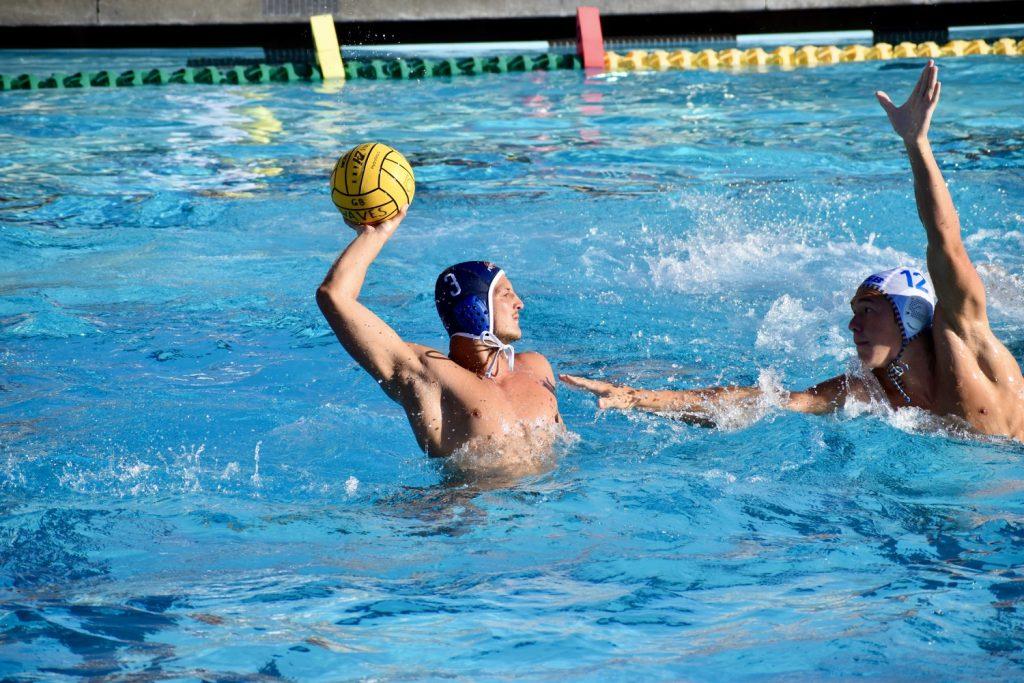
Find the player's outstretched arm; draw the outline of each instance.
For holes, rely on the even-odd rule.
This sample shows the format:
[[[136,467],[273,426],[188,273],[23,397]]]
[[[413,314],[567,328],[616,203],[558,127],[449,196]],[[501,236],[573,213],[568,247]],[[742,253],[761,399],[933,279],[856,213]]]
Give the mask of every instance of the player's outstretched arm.
[[[959,332],[978,323],[987,324],[984,287],[963,245],[959,218],[946,184],[932,152],[928,138],[930,123],[941,94],[941,84],[938,80],[938,68],[933,61],[929,60],[908,100],[898,108],[884,92],[876,92],[876,96],[887,115],[895,131],[903,140],[909,156],[914,179],[917,208],[928,237],[927,263],[946,321]]]
[[[394,399],[398,401],[403,377],[422,373],[423,369],[419,355],[388,325],[358,300],[368,267],[373,261],[404,218],[408,207],[403,207],[395,218],[370,226],[349,224],[358,234],[332,266],[316,293],[317,303],[343,347],[382,387]]]
[[[688,390],[647,390],[617,385],[604,381],[563,374],[559,378],[568,385],[588,391],[598,396],[598,406],[602,409],[638,409],[653,412],[673,413],[694,424],[714,425],[711,412],[714,408],[745,403],[760,397],[763,393],[759,387],[716,387]],[[847,376],[838,376],[803,391],[791,392],[783,399],[782,406],[796,412],[823,414],[832,412],[841,407],[850,389]]]

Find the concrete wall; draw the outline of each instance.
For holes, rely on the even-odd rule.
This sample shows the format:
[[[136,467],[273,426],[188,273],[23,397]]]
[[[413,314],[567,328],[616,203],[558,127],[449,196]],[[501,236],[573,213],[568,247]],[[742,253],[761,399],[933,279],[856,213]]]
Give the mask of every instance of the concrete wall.
[[[75,25],[82,26],[98,24],[97,0],[36,0],[28,2],[0,2],[0,25],[9,26],[58,25]]]
[[[331,12],[337,21],[363,22],[425,20],[546,17],[573,16],[578,3],[598,6],[603,15],[768,11],[930,5],[958,2],[994,2],[998,0],[598,0],[589,2],[585,0],[398,0],[391,2],[378,0],[0,0],[0,26],[101,26],[296,23],[314,14]]]

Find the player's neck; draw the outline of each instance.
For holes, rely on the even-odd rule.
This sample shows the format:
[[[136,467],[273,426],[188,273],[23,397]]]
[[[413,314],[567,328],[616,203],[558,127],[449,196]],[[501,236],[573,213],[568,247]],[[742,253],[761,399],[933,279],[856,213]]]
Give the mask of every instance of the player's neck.
[[[449,357],[462,367],[482,377],[484,376],[493,363],[492,378],[504,377],[509,371],[508,359],[494,347],[488,346],[477,340],[465,337],[452,337],[450,341]],[[496,363],[494,354],[499,354]]]
[[[905,369],[900,379],[904,391],[911,400],[910,405],[930,409],[935,403],[935,393],[934,351],[930,335],[924,334],[907,345],[900,358],[900,363]],[[895,405],[905,405],[905,400],[888,374],[887,367],[874,371],[889,395],[894,398]]]

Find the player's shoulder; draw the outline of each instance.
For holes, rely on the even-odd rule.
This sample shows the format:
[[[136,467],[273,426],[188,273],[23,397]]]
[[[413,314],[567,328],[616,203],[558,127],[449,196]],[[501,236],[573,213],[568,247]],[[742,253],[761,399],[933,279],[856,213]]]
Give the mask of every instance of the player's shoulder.
[[[544,355],[537,352],[528,351],[526,352],[520,352],[516,353],[516,363],[528,368],[535,372],[539,372],[548,375],[553,375],[552,365]]]
[[[538,364],[550,366],[550,364],[546,357],[542,354],[534,351],[526,351],[522,352],[517,352],[516,355],[517,363],[521,360],[531,364]]]
[[[407,346],[413,351],[419,355],[425,355],[429,353],[440,353],[440,351],[432,347],[412,342],[406,342]]]
[[[933,324],[932,337],[937,358],[943,361],[950,355],[962,356],[965,351],[975,357],[983,373],[993,381],[1008,376],[1021,377],[1020,368],[1013,355],[1006,346],[991,329],[987,319],[972,321],[955,326],[944,314],[938,306]],[[954,366],[943,363],[942,368]]]
[[[835,376],[819,383],[804,392],[796,392],[802,395],[808,405],[814,407],[816,412],[826,412],[842,408],[850,398],[862,402],[867,402],[870,398],[870,387],[866,377],[861,374],[862,370],[850,370],[842,374]]]
[[[418,361],[409,365],[409,371],[405,376],[408,381],[416,385],[445,386],[451,388],[462,386],[474,379],[475,375],[438,349],[424,345],[412,343],[407,343],[409,349]]]
[[[854,372],[849,372],[835,379],[842,381],[837,386],[840,393],[839,397],[842,403],[849,399],[852,399],[862,403],[870,402],[872,395],[872,389],[878,386],[878,380],[872,377],[873,381],[869,381],[865,374]]]
[[[980,314],[972,315],[963,314],[956,316],[950,314],[940,302],[936,304],[932,322],[933,341],[950,341],[955,338],[970,350],[982,352],[989,348],[993,341],[999,341],[991,328],[987,315],[982,308]]]
[[[417,343],[407,342],[407,346],[420,362],[425,369],[435,372],[444,370],[452,367],[457,368],[459,367],[448,355],[435,348]]]

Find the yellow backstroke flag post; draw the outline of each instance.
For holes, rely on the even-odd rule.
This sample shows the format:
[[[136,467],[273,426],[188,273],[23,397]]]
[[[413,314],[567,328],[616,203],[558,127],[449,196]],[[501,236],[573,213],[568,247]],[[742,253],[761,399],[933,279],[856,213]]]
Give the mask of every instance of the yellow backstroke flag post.
[[[324,81],[345,80],[345,74],[341,58],[339,45],[332,15],[325,14],[310,17],[310,23],[313,35],[315,50]]]

